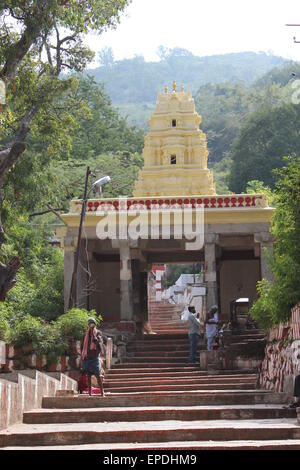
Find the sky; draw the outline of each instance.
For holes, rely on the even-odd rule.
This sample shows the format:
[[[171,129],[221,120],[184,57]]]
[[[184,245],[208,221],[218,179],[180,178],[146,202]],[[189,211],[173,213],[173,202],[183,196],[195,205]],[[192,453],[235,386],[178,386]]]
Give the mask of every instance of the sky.
[[[294,60],[300,60],[300,44],[294,44],[293,39],[295,35],[300,42],[300,27],[285,27],[287,23],[300,23],[300,2],[295,0],[145,0],[133,0],[116,29],[108,31],[99,36],[89,35],[87,41],[92,50],[96,52],[105,47],[112,47],[116,61],[138,55],[143,55],[147,61],[159,60],[156,51],[160,45],[170,48],[178,47],[187,49],[195,55],[202,56],[244,51],[269,52]]]

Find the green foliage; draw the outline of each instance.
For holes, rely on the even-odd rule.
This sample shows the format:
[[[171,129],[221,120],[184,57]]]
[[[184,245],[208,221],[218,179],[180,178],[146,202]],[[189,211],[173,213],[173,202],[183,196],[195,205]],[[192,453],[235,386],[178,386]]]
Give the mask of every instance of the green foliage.
[[[64,260],[63,255],[60,250],[51,248],[54,251],[51,260],[48,264],[41,265],[39,270],[40,280],[38,285],[28,307],[28,310],[31,315],[35,316],[37,315],[48,321],[56,319],[64,310]]]
[[[63,337],[70,337],[77,340],[81,340],[83,336],[87,329],[87,323],[90,316],[94,317],[99,324],[102,318],[100,317],[97,318],[97,314],[95,310],[88,311],[84,309],[74,308],[58,318],[57,323],[60,329],[61,333]]]
[[[67,339],[62,336],[59,325],[54,322],[50,324],[42,324],[38,334],[38,342],[34,346],[34,352],[39,356],[46,355],[49,361],[55,362],[58,357],[67,353],[69,345]]]
[[[31,315],[27,315],[22,319],[15,322],[14,327],[10,329],[10,334],[7,339],[13,344],[21,348],[30,345],[32,346],[32,352],[39,356],[46,355],[49,359],[54,361],[56,358],[67,352],[68,348],[68,343],[61,333],[59,324],[54,322],[55,323],[48,324],[39,318],[32,317]]]
[[[237,140],[234,145],[232,155],[233,163],[229,180],[230,189],[238,193],[245,191],[248,180],[260,180],[270,187],[274,187],[275,177],[272,170],[276,168],[281,168],[284,164],[283,157],[287,155],[296,155],[300,154],[300,130],[298,124],[300,117],[300,105],[289,104],[280,107],[270,108],[253,115],[242,129]]]
[[[126,152],[133,153],[137,152],[141,153],[143,146],[144,135],[143,131],[128,126],[127,120],[119,115],[116,109],[112,107],[110,98],[104,91],[103,85],[99,84],[90,76],[79,77],[79,85],[76,94],[76,99],[87,107],[88,113],[81,115],[78,120],[78,124],[72,134],[72,158],[82,161],[87,159],[87,157],[94,157],[107,152]]]
[[[265,186],[263,182],[258,180],[252,180],[247,183],[246,192],[248,194],[262,194],[266,195],[268,200],[268,204],[272,207],[276,204],[276,196],[274,192],[270,187],[266,186]]]
[[[287,166],[277,171],[278,180],[275,187],[275,192],[276,212],[273,218],[272,229],[276,239],[273,255],[269,260],[270,267],[274,278],[272,282],[264,280],[259,284],[259,289],[260,297],[253,306],[250,312],[253,317],[264,327],[269,327],[289,318],[292,307],[300,301],[300,286],[299,282],[300,276],[300,157],[286,160]]]
[[[0,302],[0,340],[5,341],[7,341],[9,338],[10,327],[8,319],[9,317],[9,310],[6,302],[2,302],[1,304]]]
[[[216,163],[213,167],[213,174],[214,180],[216,184],[216,188],[217,194],[228,194],[229,190],[228,185],[228,179],[229,179],[232,162],[231,158],[229,157],[224,157],[221,161]]]
[[[94,310],[88,311],[84,309],[75,308],[62,315],[55,321],[48,323],[40,318],[27,314],[22,317],[14,318],[3,308],[0,309],[0,339],[4,338],[20,348],[32,344],[32,351],[39,356],[45,355],[53,362],[60,356],[69,352],[69,339],[81,340],[87,329],[88,318],[91,316],[95,317],[98,325],[102,318],[96,314]]]

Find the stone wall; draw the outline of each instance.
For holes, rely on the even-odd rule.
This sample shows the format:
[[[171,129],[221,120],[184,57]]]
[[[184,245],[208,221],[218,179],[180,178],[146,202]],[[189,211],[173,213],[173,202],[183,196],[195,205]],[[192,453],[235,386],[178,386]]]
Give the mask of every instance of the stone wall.
[[[300,374],[300,304],[292,309],[290,320],[284,324],[281,324],[275,327],[270,331],[267,344],[265,350],[265,358],[261,367],[259,382],[261,387],[279,392],[285,391],[291,396],[293,396],[293,389],[294,379],[296,375]]]
[[[77,380],[81,365],[81,354],[82,346],[81,341],[70,340],[69,352],[69,356],[59,356],[55,362],[50,362],[46,356],[39,357],[33,353],[31,345],[27,345],[21,348],[18,348],[12,345],[6,344],[0,341],[0,378],[5,373],[11,373],[15,371],[39,371],[53,373],[57,374],[62,372],[67,376],[69,376]],[[106,356],[100,358],[103,371],[107,368],[109,361],[109,366],[120,363],[126,355],[126,345],[138,332],[135,322],[112,322],[102,324],[101,329],[107,340],[111,337],[112,343],[107,351]],[[140,328],[143,327],[141,322]],[[108,358],[107,354],[111,355]]]

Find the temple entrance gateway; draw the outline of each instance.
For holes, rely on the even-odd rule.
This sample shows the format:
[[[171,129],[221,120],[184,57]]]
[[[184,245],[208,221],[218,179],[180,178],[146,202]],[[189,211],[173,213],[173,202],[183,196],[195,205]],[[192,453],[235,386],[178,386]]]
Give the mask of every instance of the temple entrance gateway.
[[[155,110],[150,122],[150,131],[145,139],[144,164],[135,186],[134,197],[126,199],[93,199],[88,201],[85,219],[78,274],[77,305],[86,308],[94,308],[102,315],[105,322],[119,322],[133,324],[137,321],[148,319],[147,299],[148,295],[147,281],[153,265],[178,262],[193,263],[203,263],[206,292],[206,308],[218,303],[223,321],[230,320],[230,303],[235,299],[242,297],[250,298],[250,305],[256,297],[256,283],[263,277],[268,277],[265,249],[272,249],[272,238],[270,234],[270,224],[274,208],[269,207],[265,196],[260,194],[240,194],[217,195],[212,173],[207,167],[208,154],[205,134],[199,128],[201,117],[196,113],[193,97],[182,88],[178,92],[174,83],[173,90],[159,93]],[[65,255],[65,299],[67,308],[73,269],[82,201],[72,200],[68,214],[62,215],[66,225],[61,234]],[[187,212],[193,232],[202,242],[187,250],[191,234],[184,230],[180,231],[180,224],[184,222]],[[109,221],[115,221],[109,237],[98,237],[108,230]]]

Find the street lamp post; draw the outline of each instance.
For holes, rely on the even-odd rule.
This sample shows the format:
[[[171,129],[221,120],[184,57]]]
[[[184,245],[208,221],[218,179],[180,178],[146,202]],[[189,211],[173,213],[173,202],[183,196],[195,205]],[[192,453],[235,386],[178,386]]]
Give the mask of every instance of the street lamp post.
[[[85,182],[84,194],[81,213],[80,222],[78,233],[77,247],[74,262],[74,266],[71,283],[69,299],[69,309],[77,305],[77,275],[79,259],[81,244],[81,240],[83,223],[86,211],[86,207],[88,198],[90,192],[96,188],[100,189],[102,192],[102,186],[110,182],[111,180],[109,176],[106,176],[96,181],[92,186],[89,191],[87,191],[88,185],[88,180],[91,173],[90,169],[91,168],[87,167]]]

